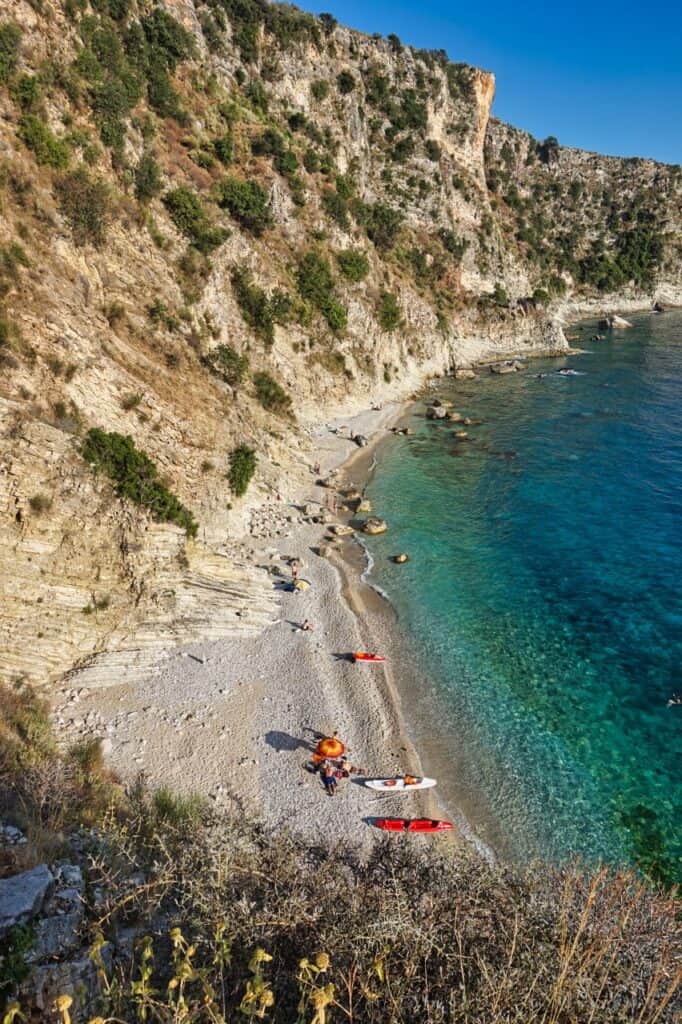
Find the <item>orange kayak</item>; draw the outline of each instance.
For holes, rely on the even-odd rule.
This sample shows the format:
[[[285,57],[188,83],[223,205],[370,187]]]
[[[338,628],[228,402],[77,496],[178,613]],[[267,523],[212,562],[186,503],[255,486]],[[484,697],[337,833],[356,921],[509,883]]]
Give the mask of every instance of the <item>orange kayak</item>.
[[[435,833],[452,830],[454,827],[453,823],[444,820],[426,819],[384,818],[377,818],[374,823],[377,827],[387,831],[396,832],[425,833]]]
[[[386,661],[385,656],[374,653],[364,652],[354,652],[353,657],[355,662],[359,662],[382,663]]]

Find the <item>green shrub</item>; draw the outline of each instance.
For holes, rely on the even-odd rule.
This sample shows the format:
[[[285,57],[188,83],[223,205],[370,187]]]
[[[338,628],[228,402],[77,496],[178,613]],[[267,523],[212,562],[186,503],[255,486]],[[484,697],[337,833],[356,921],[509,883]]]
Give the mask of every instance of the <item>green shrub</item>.
[[[162,199],[175,225],[201,253],[207,253],[220,246],[228,236],[225,230],[211,225],[207,214],[199,197],[191,189],[184,187],[180,187],[166,193]]]
[[[247,356],[237,353],[235,349],[228,345],[222,344],[211,352],[208,358],[210,365],[214,372],[233,388],[236,389],[240,386],[249,370],[249,360]]]
[[[282,415],[290,413],[292,402],[291,398],[278,382],[266,372],[259,372],[254,375],[253,380],[258,400],[265,409]]]
[[[386,331],[393,331],[401,323],[401,312],[395,296],[391,293],[383,291],[380,296],[380,300],[377,309],[377,318],[380,325]]]
[[[147,314],[152,323],[165,326],[167,330],[172,332],[178,330],[180,325],[178,319],[169,309],[164,301],[159,298],[155,298],[147,307]]]
[[[21,74],[13,83],[11,87],[11,93],[14,100],[22,110],[28,113],[35,112],[40,108],[42,101],[42,91],[39,79],[35,76],[25,74]]]
[[[201,796],[194,794],[185,795],[175,794],[166,787],[162,787],[153,794],[152,805],[154,816],[157,822],[176,828],[196,827],[200,822],[206,810],[206,804]]]
[[[229,132],[213,140],[213,149],[217,158],[223,165],[227,166],[232,163],[234,153],[233,148],[233,141],[231,133]]]
[[[22,31],[18,24],[10,21],[3,21],[0,25],[0,85],[7,83],[10,79],[17,65]]]
[[[336,191],[332,190],[325,190],[321,196],[322,205],[325,211],[337,224],[344,229],[348,229],[349,225],[348,210],[348,201]]]
[[[255,78],[250,81],[245,90],[245,94],[251,105],[255,110],[263,114],[267,114],[269,106],[269,97],[264,85],[260,79]]]
[[[403,220],[402,213],[380,202],[364,207],[364,222],[367,235],[377,248],[385,250],[390,249],[396,241]]]
[[[85,169],[80,167],[62,178],[56,187],[61,209],[71,226],[75,241],[79,244],[91,243],[100,246],[104,241],[107,224],[111,217],[111,206],[108,187],[103,181],[90,177]]]
[[[66,141],[56,137],[45,122],[37,116],[32,114],[26,114],[21,119],[19,127],[19,135],[28,148],[32,150],[38,163],[47,166],[57,169],[63,169],[67,166],[70,156],[70,150]]]
[[[142,154],[135,170],[135,193],[138,200],[144,203],[149,201],[157,195],[162,190],[162,181],[160,168],[153,154],[147,151]]]
[[[339,91],[342,95],[346,95],[350,93],[355,89],[356,83],[354,76],[348,71],[344,69],[337,77],[337,84]]]
[[[303,164],[306,170],[310,173],[316,173],[320,168],[320,156],[315,150],[309,147],[304,151]]]
[[[220,184],[217,191],[219,205],[228,210],[234,219],[253,234],[259,237],[272,223],[272,218],[268,204],[268,196],[264,189],[256,182],[251,180],[247,181],[233,176],[227,176]]]
[[[148,510],[157,521],[171,522],[184,529],[190,538],[196,536],[199,527],[191,513],[159,479],[157,467],[147,455],[137,449],[132,438],[115,432],[108,433],[99,428],[91,428],[81,449],[82,456],[93,468],[95,472],[103,472],[112,482],[118,496],[129,500]]]
[[[388,154],[391,160],[398,163],[404,163],[414,152],[415,144],[412,136],[407,135],[397,141],[390,150]]]
[[[177,64],[196,55],[196,45],[193,35],[166,11],[160,7],[154,7],[150,14],[141,18],[140,22],[150,50],[150,60],[161,62],[170,70],[174,70]]]
[[[492,298],[494,303],[500,306],[509,306],[509,297],[506,290],[500,283],[496,283]]]
[[[428,159],[434,162],[439,162],[441,155],[441,149],[439,145],[435,140],[427,139],[425,145],[425,151]]]
[[[347,319],[347,313],[334,294],[334,281],[329,262],[314,251],[308,251],[300,262],[297,273],[297,285],[300,294],[322,313],[332,330],[338,331],[346,327]]]
[[[173,118],[181,124],[185,122],[187,116],[181,104],[180,97],[172,85],[170,78],[166,69],[160,65],[151,65],[147,75],[147,89],[148,101],[153,110],[162,118]]]
[[[231,451],[229,458],[229,469],[228,478],[232,492],[239,498],[246,493],[249,484],[255,472],[257,460],[255,451],[246,445],[241,445]]]
[[[285,293],[276,288],[270,296],[261,288],[253,282],[251,271],[245,265],[233,268],[231,279],[236,299],[246,321],[268,348],[274,343],[274,323],[287,324],[292,302]]]
[[[452,230],[443,228],[439,233],[439,237],[444,247],[454,258],[458,262],[460,262],[469,246],[469,241],[456,235]]]
[[[325,80],[316,80],[311,83],[311,94],[314,99],[321,102],[329,95],[330,88],[329,83]]]
[[[360,250],[348,249],[337,253],[336,257],[339,268],[344,277],[353,282],[358,282],[364,279],[368,274],[370,267],[369,261],[367,255]]]
[[[40,515],[50,510],[52,506],[52,499],[50,496],[43,493],[38,493],[29,497],[29,506],[35,514]]]

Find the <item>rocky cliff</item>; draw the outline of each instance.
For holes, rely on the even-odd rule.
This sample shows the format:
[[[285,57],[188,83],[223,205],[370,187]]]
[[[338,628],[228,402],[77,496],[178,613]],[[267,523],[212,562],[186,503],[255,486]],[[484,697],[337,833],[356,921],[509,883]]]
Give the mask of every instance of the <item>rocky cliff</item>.
[[[579,154],[489,120],[495,78],[442,53],[405,48],[396,37],[372,38],[292,9],[258,0],[8,0],[0,18],[0,575],[1,674],[44,682],[104,651],[97,678],[109,677],[163,645],[201,635],[256,628],[273,613],[271,594],[239,542],[252,506],[240,496],[239,452],[255,451],[258,462],[249,500],[292,495],[310,449],[306,423],[376,398],[408,394],[424,376],[496,356],[559,350],[566,344],[554,315],[567,300],[607,302],[680,298],[680,168]]]

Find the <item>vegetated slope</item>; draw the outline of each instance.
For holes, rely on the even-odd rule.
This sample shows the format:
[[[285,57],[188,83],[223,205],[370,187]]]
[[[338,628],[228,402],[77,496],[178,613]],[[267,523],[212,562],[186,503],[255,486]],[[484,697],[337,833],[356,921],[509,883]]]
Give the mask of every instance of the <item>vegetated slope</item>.
[[[446,54],[408,49],[396,38],[370,38],[291,8],[253,0],[157,3],[153,0],[9,0],[0,19],[0,319],[2,466],[0,561],[4,675],[46,679],[100,650],[147,651],[181,638],[257,626],[271,614],[270,595],[227,539],[244,525],[245,502],[230,486],[231,454],[245,447],[256,453],[257,467],[249,495],[262,498],[296,481],[292,465],[306,459],[299,422],[383,394],[404,394],[425,373],[493,355],[562,347],[563,336],[545,308],[550,296],[614,287],[637,296],[679,281],[679,169],[604,160],[593,174],[592,157],[550,147],[527,164],[528,137],[494,125],[484,146],[495,83],[491,74],[449,60]],[[627,176],[627,196],[617,188],[608,211],[602,196],[584,233],[559,264],[552,233],[573,231],[572,213],[562,194],[578,178],[592,192],[603,165]],[[602,237],[607,260],[618,252],[618,274],[589,268],[592,232]],[[641,231],[636,205],[649,211],[652,175],[660,201]],[[496,139],[508,131],[512,155]],[[109,672],[129,662],[125,653]]]
[[[54,898],[34,905],[5,935],[0,970],[0,1013],[18,1007],[30,1020],[60,1021],[65,1005],[74,1021],[234,1021],[239,1017],[310,1024],[468,1021],[472,1024],[548,1021],[587,1024],[627,1021],[666,1024],[679,1019],[680,907],[673,894],[658,890],[633,873],[537,865],[525,871],[490,866],[465,844],[447,851],[418,837],[403,836],[378,842],[364,859],[345,844],[322,835],[314,845],[287,833],[271,834],[244,816],[215,814],[197,800],[161,790],[151,794],[140,781],[124,794],[102,767],[97,740],[60,752],[52,735],[45,705],[31,693],[0,687],[0,813],[22,829],[28,842],[1,850],[0,877],[47,862],[62,879]],[[649,861],[648,870],[665,881],[664,865]]]

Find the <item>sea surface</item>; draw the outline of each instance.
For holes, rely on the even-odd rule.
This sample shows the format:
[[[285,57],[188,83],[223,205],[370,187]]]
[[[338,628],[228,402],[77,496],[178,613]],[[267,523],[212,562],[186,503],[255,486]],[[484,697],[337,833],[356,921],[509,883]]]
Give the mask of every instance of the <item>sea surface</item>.
[[[385,591],[394,605],[416,672],[403,685],[404,713],[429,761],[438,765],[439,791],[449,805],[462,807],[475,832],[503,858],[523,863],[540,857],[557,862],[577,855],[591,862],[637,863],[665,882],[682,876],[682,706],[667,706],[674,692],[682,693],[682,312],[632,315],[633,328],[591,343],[595,323],[578,327],[584,354],[527,363],[525,371],[503,377],[484,373],[472,382],[445,382],[432,392],[481,424],[468,426],[426,420],[419,404],[410,419],[415,436],[391,438],[383,447],[367,490],[377,513],[388,518],[389,532],[366,540],[374,561],[370,581]],[[407,551],[409,563],[393,565],[391,554]],[[454,439],[456,429],[468,429],[467,441]],[[577,375],[559,375],[562,366],[576,370]]]

